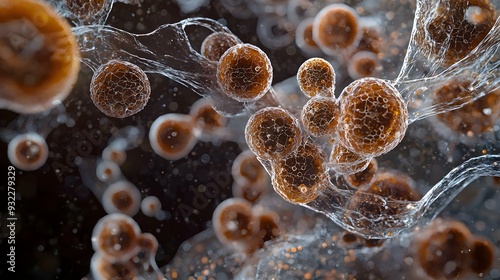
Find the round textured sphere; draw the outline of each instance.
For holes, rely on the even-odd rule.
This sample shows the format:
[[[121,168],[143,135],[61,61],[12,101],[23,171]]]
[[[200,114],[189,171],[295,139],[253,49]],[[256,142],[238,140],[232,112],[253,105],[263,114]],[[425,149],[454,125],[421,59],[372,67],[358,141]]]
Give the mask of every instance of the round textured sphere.
[[[251,116],[247,123],[245,130],[245,136],[247,144],[254,154],[261,158],[266,160],[284,157],[296,150],[300,143],[301,133],[298,120],[287,111],[281,108],[275,107],[269,107],[260,110]]]
[[[317,95],[328,97],[332,97],[333,95],[335,84],[335,79],[336,75],[333,66],[329,62],[321,58],[312,58],[305,61],[299,68],[297,74],[297,79],[299,86],[301,90],[305,95],[309,97],[313,97]]]
[[[230,48],[240,43],[240,40],[234,35],[229,33],[223,32],[215,32],[206,37],[201,46],[201,54],[208,59],[214,61],[219,61],[220,57]]]
[[[343,145],[350,150],[358,154],[372,157],[386,153],[396,147],[403,138],[405,134],[408,124],[408,113],[407,108],[398,91],[390,84],[386,81],[375,78],[364,78],[355,81],[344,89],[340,97],[340,114],[338,128],[338,138]]]
[[[11,140],[8,145],[8,149],[7,154],[9,161],[16,167],[23,170],[27,171],[31,171],[36,170],[43,166],[46,162],[48,157],[49,151],[47,144],[44,138],[38,134],[34,133],[27,133],[18,135]]]
[[[496,20],[496,14],[495,9],[489,0],[454,0],[436,1],[436,8],[432,9],[429,14],[425,15],[422,22],[417,23],[422,26],[416,29],[415,38],[416,42],[421,50],[433,60],[433,63],[441,62],[445,66],[450,65],[460,60],[473,50],[486,36],[493,26]]]
[[[312,143],[306,143],[299,146],[297,150],[289,156],[276,162],[273,166],[273,173],[272,180],[274,189],[282,198],[291,203],[298,204],[306,204],[314,200],[319,194],[327,177],[324,167],[325,157],[321,150],[317,146]]]
[[[29,114],[47,110],[68,96],[77,80],[80,67],[78,44],[67,21],[56,12],[46,1],[32,0],[1,1],[0,8],[0,57],[0,108],[5,108],[20,113]]]
[[[151,90],[149,81],[143,70],[137,66],[131,63],[117,60],[112,60],[107,63],[100,66],[93,76],[91,81],[90,96],[93,102],[98,109],[106,115],[110,117],[121,118],[125,118],[134,115],[143,109],[146,105],[150,97]]]
[[[220,87],[227,96],[237,101],[244,102],[256,101],[264,95],[270,89],[273,77],[273,71],[271,63],[269,59],[265,53],[257,47],[250,44],[238,44],[228,49],[220,58],[217,70],[217,80]]]
[[[105,216],[98,221],[93,230],[91,239],[93,248],[95,251],[101,253],[105,259],[112,261],[126,260],[137,252],[136,240],[141,232],[137,223],[131,217],[121,214],[116,213]]]
[[[316,16],[314,21],[313,32],[314,41],[322,48],[322,50],[329,54],[338,50],[346,49],[357,44],[360,37],[358,16],[356,11],[350,7],[344,4],[332,4],[323,8]]]
[[[304,106],[301,113],[301,118],[304,128],[314,136],[319,137],[330,136],[335,134],[337,126],[337,121],[339,113],[339,109],[338,104],[335,99],[331,98],[322,97],[316,96],[318,97],[311,98]]]

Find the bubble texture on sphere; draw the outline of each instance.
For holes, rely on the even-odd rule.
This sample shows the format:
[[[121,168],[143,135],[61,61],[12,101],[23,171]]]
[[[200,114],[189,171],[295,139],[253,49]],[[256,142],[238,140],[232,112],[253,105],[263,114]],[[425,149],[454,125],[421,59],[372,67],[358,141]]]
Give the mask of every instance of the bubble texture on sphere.
[[[305,129],[314,136],[319,137],[328,136],[332,136],[336,133],[339,110],[338,103],[335,99],[331,98],[323,97],[314,97],[309,100],[304,106],[301,113],[301,117],[302,123]]]
[[[297,204],[301,203],[305,204],[315,199],[322,189],[327,177],[323,164],[325,160],[325,156],[319,148],[312,143],[305,143],[299,146],[297,150],[287,157],[277,161],[273,165],[273,186],[278,194],[288,201]]]
[[[246,141],[250,149],[259,157],[265,159],[270,159],[284,157],[296,150],[300,143],[301,136],[301,132],[298,120],[287,111],[281,108],[273,107],[269,107],[260,110],[251,116],[246,125],[245,134]]]
[[[302,91],[305,95],[309,97],[313,97],[317,95],[328,97],[332,97],[335,85],[335,71],[331,64],[324,59],[320,58],[312,58],[305,61],[300,67],[297,73],[297,78],[299,86]]]
[[[408,115],[407,108],[398,91],[391,84],[386,81],[374,78],[364,78],[355,81],[345,88],[339,98],[340,106],[340,113],[338,125],[338,134],[340,142],[346,146],[346,148],[356,153],[367,156],[377,156],[386,153],[396,147],[404,136],[408,125]]]
[[[109,117],[124,118],[134,115],[144,109],[150,97],[151,89],[149,81],[145,73],[137,66],[128,62],[116,60],[112,60],[102,66],[95,72],[91,82],[91,99],[99,110]]]
[[[270,88],[273,77],[273,70],[270,60],[264,52],[255,46],[250,44],[238,44],[228,49],[220,58],[217,70],[217,80],[224,93],[231,98],[240,102],[255,101],[262,97]]]

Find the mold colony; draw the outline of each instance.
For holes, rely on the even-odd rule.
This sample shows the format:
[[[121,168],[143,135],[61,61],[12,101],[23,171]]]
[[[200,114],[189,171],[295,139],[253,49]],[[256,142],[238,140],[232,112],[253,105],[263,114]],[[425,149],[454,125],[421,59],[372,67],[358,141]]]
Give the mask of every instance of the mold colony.
[[[138,35],[108,26],[86,26],[90,22],[102,24],[113,4],[97,1],[80,8],[91,9],[83,13],[70,2],[58,7],[63,15],[69,10],[76,26],[72,30],[80,43],[81,59],[94,73],[90,88],[90,97],[97,109],[109,117],[130,119],[147,114],[148,99],[154,94],[146,73],[158,73],[176,81],[204,96],[184,113],[165,112],[147,117],[148,125],[139,117],[136,125],[116,131],[99,158],[83,157],[75,160],[82,180],[100,201],[108,214],[98,222],[92,235],[93,256],[91,270],[95,278],[142,276],[177,278],[199,277],[286,278],[363,277],[364,261],[379,262],[382,271],[390,261],[376,258],[378,253],[394,251],[396,255],[411,259],[415,265],[402,264],[401,270],[388,269],[386,273],[420,273],[426,277],[451,277],[471,272],[484,275],[489,272],[496,252],[488,239],[475,238],[465,226],[428,224],[466,185],[479,176],[499,175],[495,145],[482,153],[489,155],[463,162],[472,155],[452,161],[455,168],[441,181],[420,178],[407,166],[398,167],[393,153],[406,154],[403,138],[415,120],[441,112],[437,118],[452,130],[477,135],[496,131],[498,75],[479,72],[496,68],[496,46],[490,42],[499,39],[498,29],[486,35],[495,26],[491,3],[461,4],[454,9],[444,9],[448,1],[436,3],[436,12],[419,21],[432,2],[418,0],[416,23],[427,27],[413,33],[408,54],[396,81],[366,76],[388,74],[386,50],[384,33],[365,25],[364,3],[355,8],[339,3],[310,10],[309,31],[303,31],[308,47],[318,46],[325,57],[307,59],[297,71],[296,84],[308,101],[298,107],[281,105],[273,88],[273,68],[267,53],[254,45],[244,43],[216,21],[197,18],[161,26],[152,33]],[[220,203],[212,217],[213,228],[186,243],[171,264],[159,271],[154,257],[159,244],[154,236],[142,233],[132,217],[141,209],[145,215],[163,221],[167,216],[161,207],[170,207],[127,180],[121,170],[129,163],[126,152],[142,145],[143,128],[147,126],[155,162],[183,160],[191,156],[198,141],[241,140],[243,131],[249,149],[233,160],[233,198]],[[9,159],[20,169],[33,170],[43,166],[49,150],[42,137],[32,138],[21,143],[10,133],[2,133],[4,140],[9,141]],[[479,50],[469,56],[472,48],[461,45],[458,38],[470,36],[461,25],[472,25],[482,31],[470,38]],[[460,127],[456,125],[459,110],[475,115],[485,114]],[[451,78],[462,71],[472,72],[471,81],[457,86]],[[199,184],[193,201],[209,197],[207,185]],[[198,49],[189,28],[205,29]],[[437,60],[439,64],[428,71],[416,71],[415,65]],[[5,107],[20,112],[19,107],[4,95]],[[323,214],[331,220],[292,205],[298,204]],[[443,30],[454,25],[450,38],[443,40]],[[440,67],[447,67],[462,58],[466,58],[438,75]],[[41,163],[30,167],[15,158]],[[454,251],[458,246],[471,253],[464,255]],[[371,267],[370,276],[385,273]],[[182,258],[189,258],[194,263],[182,266]],[[414,241],[409,249],[404,237]],[[344,235],[338,226],[353,232]],[[332,255],[336,255],[333,263],[325,260]],[[201,206],[191,212],[196,214],[205,208]],[[435,139],[440,143],[457,139]],[[479,68],[482,62],[488,63],[486,68]],[[436,255],[436,248],[446,254]],[[436,24],[444,27],[432,31]],[[455,19],[455,13],[466,20]],[[275,192],[267,191],[271,184]],[[163,40],[166,46],[155,43]]]

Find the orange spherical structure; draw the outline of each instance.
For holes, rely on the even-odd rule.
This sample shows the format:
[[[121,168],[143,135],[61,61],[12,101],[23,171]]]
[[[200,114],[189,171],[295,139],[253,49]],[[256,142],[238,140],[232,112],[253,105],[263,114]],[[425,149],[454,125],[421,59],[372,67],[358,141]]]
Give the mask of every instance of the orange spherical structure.
[[[249,102],[258,100],[267,93],[271,86],[273,75],[273,70],[270,60],[264,52],[255,46],[250,44],[238,44],[228,49],[220,58],[217,70],[217,81],[224,94],[233,99],[242,102]]]
[[[0,108],[5,108],[20,113],[34,113],[46,110],[53,107],[57,102],[66,98],[71,91],[78,77],[80,66],[78,45],[75,37],[72,33],[70,25],[50,6],[43,1],[35,0],[18,0],[14,1],[4,1],[0,7],[0,25],[3,31],[0,35],[1,46],[0,51]]]
[[[344,89],[339,99],[340,105],[340,112],[338,126],[338,139],[346,148],[355,153],[369,157],[377,156],[386,153],[396,147],[404,137],[408,124],[408,111],[406,105],[397,89],[387,81],[375,78],[364,78],[355,81]]]
[[[104,182],[114,182],[119,179],[122,174],[119,166],[115,162],[103,160],[98,163],[96,169],[96,175],[98,179]]]
[[[301,21],[296,30],[295,41],[297,45],[301,50],[307,54],[320,53],[319,48],[314,40],[313,35],[313,18],[308,18]]]
[[[245,136],[247,144],[254,154],[261,158],[266,160],[280,158],[284,157],[295,151],[300,143],[301,133],[299,123],[297,119],[287,111],[281,108],[275,107],[269,107],[260,110],[251,116],[247,123],[245,130]]]
[[[177,160],[187,156],[197,143],[197,141],[193,131],[193,118],[188,115],[170,113],[159,117],[152,123],[149,133],[149,140],[154,152],[167,160]]]
[[[318,137],[331,136],[335,135],[337,127],[337,123],[339,112],[339,108],[338,103],[335,99],[331,98],[321,97],[314,97],[309,100],[304,106],[301,113],[301,118],[303,126],[306,130],[314,136]]]
[[[36,170],[43,166],[46,162],[48,158],[49,150],[46,142],[44,138],[38,134],[34,133],[28,133],[24,134],[21,134],[15,137],[9,142],[8,147],[7,155],[11,163],[16,167],[23,170],[27,171],[31,171]]]
[[[302,64],[298,70],[297,75],[297,79],[299,86],[301,90],[305,95],[309,97],[313,97],[317,95],[328,97],[333,97],[333,95],[335,84],[335,71],[333,67],[329,62],[324,59],[320,58],[312,58],[307,60]]]
[[[231,198],[222,202],[215,210],[212,219],[215,233],[218,239],[223,243],[235,245],[238,247],[244,247],[246,242],[250,241],[254,232],[254,220],[252,214],[251,204],[247,201],[237,198]]]
[[[473,272],[478,274],[482,273],[486,273],[492,267],[495,257],[495,248],[493,244],[488,240],[484,238],[475,238],[472,242],[471,260],[470,267]]]
[[[264,243],[277,237],[281,235],[281,232],[279,224],[279,216],[275,212],[269,211],[262,211],[262,213],[258,213],[255,217],[255,228],[256,226],[255,232],[257,243],[260,248],[264,247]]]
[[[272,181],[275,191],[284,199],[289,202],[296,204],[306,204],[314,200],[325,186],[325,182],[328,177],[324,167],[325,157],[322,151],[314,143],[304,143],[299,146],[297,150],[290,155],[273,163],[273,170]]]
[[[92,234],[92,245],[94,250],[102,255],[106,259],[109,261],[123,261],[127,260],[136,253],[138,249],[137,244],[137,238],[141,232],[139,227],[135,221],[128,216],[121,214],[110,214],[100,219],[94,228]]]
[[[456,221],[446,221],[442,222],[435,222],[427,227],[418,237],[414,244],[417,259],[422,269],[431,277],[435,279],[440,279],[444,278],[448,279],[458,277],[469,271],[471,259],[471,243],[472,235],[467,227],[463,223]]]
[[[360,155],[351,151],[346,148],[340,143],[333,143],[328,165],[332,169],[337,173],[340,174],[354,174],[362,171],[366,169],[369,164],[371,158]]]
[[[161,210],[162,205],[161,204],[160,200],[155,196],[148,196],[143,199],[141,203],[141,210],[143,214],[149,217],[155,217]]]
[[[202,43],[201,48],[201,54],[208,59],[212,61],[219,61],[220,57],[231,47],[236,45],[240,43],[240,40],[234,35],[230,33],[224,32],[215,32],[206,37]]]
[[[111,261],[105,258],[99,253],[95,253],[91,260],[91,270],[93,279],[98,280],[116,279],[125,280],[132,280],[137,279],[137,275],[134,272],[132,268],[123,263],[115,261]]]
[[[135,185],[127,181],[121,180],[123,181],[118,181],[112,184],[107,188],[103,194],[102,201],[103,206],[105,210],[108,214],[115,213],[121,213],[132,217],[139,211],[140,207],[140,202],[141,196],[140,192]]]
[[[357,44],[360,37],[358,13],[350,7],[344,4],[332,4],[323,8],[315,17],[313,29],[313,36],[314,40],[326,54],[334,55],[340,50],[344,50]]]
[[[85,1],[75,0],[65,0],[67,7],[71,14],[72,14],[77,18],[84,24],[90,24],[95,23],[100,18],[106,16],[106,13],[109,12],[109,6],[114,2],[111,0],[89,0]]]
[[[227,121],[227,118],[221,115],[213,108],[214,104],[213,100],[209,98],[205,97],[200,99],[193,103],[190,110],[190,114],[194,121],[195,126],[204,133],[210,134],[215,133],[226,125]]]
[[[128,62],[116,60],[112,60],[107,63],[99,67],[92,77],[90,92],[90,96],[93,102],[99,110],[109,117],[124,118],[131,116],[143,110],[150,98],[151,90],[149,80],[143,70],[134,64]]]
[[[234,179],[238,184],[243,185],[266,185],[269,181],[269,176],[266,171],[253,152],[249,150],[246,150],[239,154],[235,159],[233,163],[231,172]]]
[[[349,76],[353,79],[358,79],[366,77],[374,77],[377,73],[377,69],[380,64],[379,60],[376,54],[371,52],[365,51],[360,51],[355,54],[349,59],[348,66],[348,70]]]

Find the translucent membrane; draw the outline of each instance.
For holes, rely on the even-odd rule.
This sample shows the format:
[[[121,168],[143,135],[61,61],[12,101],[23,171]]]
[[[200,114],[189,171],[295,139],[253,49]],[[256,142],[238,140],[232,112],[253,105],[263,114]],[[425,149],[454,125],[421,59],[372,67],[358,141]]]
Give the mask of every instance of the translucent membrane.
[[[469,183],[482,176],[500,176],[500,156],[494,155],[486,155],[470,159],[454,169],[450,172],[418,201],[404,201],[389,199],[373,194],[365,193],[362,198],[371,201],[380,201],[381,205],[385,205],[399,209],[401,211],[394,215],[388,215],[382,214],[377,217],[372,214],[365,218],[354,210],[348,210],[348,204],[355,192],[351,190],[343,190],[331,183],[325,183],[327,184],[314,200],[302,205],[315,211],[325,214],[336,223],[349,231],[357,233],[366,238],[372,238],[379,239],[392,237],[401,231],[414,225],[421,219],[431,219],[438,215]],[[348,218],[353,216],[357,217],[356,223],[352,223]]]
[[[174,24],[166,24],[159,27],[153,32],[146,34],[134,34],[109,26],[83,26],[73,28],[73,32],[77,36],[81,52],[82,62],[95,71],[102,65],[113,59],[117,59],[135,64],[147,73],[157,73],[165,76],[182,84],[203,96],[210,96],[214,101],[214,106],[217,111],[226,115],[240,114],[250,103],[238,102],[225,95],[217,82],[216,76],[218,63],[207,59],[192,47],[186,28],[189,28],[190,32],[222,32],[231,33],[228,29],[214,20],[203,18],[190,18]]]
[[[409,123],[421,119],[458,108],[500,88],[500,74],[498,70],[500,66],[499,56],[500,40],[500,19],[498,18],[484,38],[470,53],[464,54],[462,59],[445,69],[441,64],[429,59],[431,55],[423,48],[419,47],[416,31],[423,28],[422,24],[429,20],[428,13],[434,6],[434,2],[419,0],[412,36],[404,63],[398,77],[394,82],[394,86],[399,89],[404,100],[408,103]],[[469,88],[471,94],[466,98],[459,96],[447,103],[454,103],[451,107],[444,103],[436,103],[432,104],[434,92],[452,79],[462,79],[466,78],[471,81]],[[430,44],[428,52],[435,52],[439,54],[446,51],[447,47],[443,45]]]

